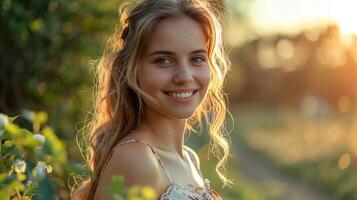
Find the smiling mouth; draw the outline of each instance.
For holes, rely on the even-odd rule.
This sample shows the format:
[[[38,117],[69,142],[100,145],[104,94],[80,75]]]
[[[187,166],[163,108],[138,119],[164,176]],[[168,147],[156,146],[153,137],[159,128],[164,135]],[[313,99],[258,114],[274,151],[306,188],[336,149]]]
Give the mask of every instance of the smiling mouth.
[[[198,89],[193,91],[187,92],[164,92],[166,95],[171,96],[177,98],[188,98],[192,96],[196,93],[197,93]]]

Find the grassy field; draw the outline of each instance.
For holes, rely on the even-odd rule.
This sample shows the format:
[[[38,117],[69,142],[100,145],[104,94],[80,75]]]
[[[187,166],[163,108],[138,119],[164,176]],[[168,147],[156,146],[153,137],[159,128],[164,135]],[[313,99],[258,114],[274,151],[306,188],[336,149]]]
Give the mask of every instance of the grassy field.
[[[328,113],[324,115],[315,116],[302,114],[301,112],[290,109],[278,109],[259,106],[242,106],[234,109],[233,115],[235,116],[235,129],[237,134],[233,134],[232,140],[242,140],[250,147],[271,160],[277,165],[303,180],[307,182],[323,189],[330,194],[335,199],[357,199],[357,116],[355,112],[343,113]]]

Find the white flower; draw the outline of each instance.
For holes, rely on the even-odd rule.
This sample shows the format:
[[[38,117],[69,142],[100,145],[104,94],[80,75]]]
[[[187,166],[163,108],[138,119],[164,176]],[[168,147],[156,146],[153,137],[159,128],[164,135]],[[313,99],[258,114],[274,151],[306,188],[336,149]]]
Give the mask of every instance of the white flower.
[[[26,170],[26,162],[22,160],[16,159],[13,164],[13,169],[14,169],[16,173],[24,173]]]
[[[45,173],[46,167],[46,163],[42,161],[38,161],[36,167],[33,169],[36,175],[37,175],[41,178],[44,178],[46,175],[46,171]]]
[[[34,120],[33,119],[34,113],[32,111],[28,110],[24,110],[23,109],[22,114],[24,117],[25,118],[29,120],[30,121]]]
[[[5,115],[1,113],[0,114],[0,127],[6,127],[6,126],[9,122],[8,117]]]
[[[45,141],[45,137],[43,135],[39,134],[34,134],[33,137],[34,140],[39,141],[41,145],[43,145]]]
[[[33,170],[33,172],[41,178],[47,177],[46,176],[46,172],[49,173],[51,173],[53,169],[51,165],[50,164],[46,164],[46,163],[42,161],[38,161],[36,166]]]
[[[7,116],[3,114],[0,113],[0,137],[3,133],[5,128],[9,122],[9,120]],[[1,147],[1,143],[0,145]]]
[[[28,179],[26,183],[26,187],[30,187],[32,183],[32,180]]]
[[[53,168],[52,167],[49,163],[46,168],[47,173],[52,173]]]

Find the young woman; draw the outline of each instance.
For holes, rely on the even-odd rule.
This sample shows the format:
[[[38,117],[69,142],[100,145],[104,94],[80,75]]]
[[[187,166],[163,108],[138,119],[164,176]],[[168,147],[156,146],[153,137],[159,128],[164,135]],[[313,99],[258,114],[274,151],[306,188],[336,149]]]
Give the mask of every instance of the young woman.
[[[219,159],[216,169],[219,177],[226,186],[232,184],[222,172],[229,153],[229,141],[225,138],[224,123],[226,108],[222,89],[225,75],[229,67],[222,42],[221,26],[214,11],[206,1],[196,0],[143,0],[127,15],[123,13],[122,32],[111,41],[111,52],[104,56],[99,63],[98,86],[96,96],[95,110],[91,125],[91,131],[89,136],[88,165],[91,171],[97,175],[84,182],[74,194],[74,199],[109,199],[105,192],[104,188],[109,185],[112,175],[124,176],[125,186],[142,185],[153,187],[163,200],[184,200],[188,199],[213,200],[222,198],[209,185],[208,180],[203,178],[200,169],[198,156],[192,149],[184,145],[185,134],[194,131],[193,126],[201,124],[201,120],[205,120],[208,124],[212,141],[211,150]]]

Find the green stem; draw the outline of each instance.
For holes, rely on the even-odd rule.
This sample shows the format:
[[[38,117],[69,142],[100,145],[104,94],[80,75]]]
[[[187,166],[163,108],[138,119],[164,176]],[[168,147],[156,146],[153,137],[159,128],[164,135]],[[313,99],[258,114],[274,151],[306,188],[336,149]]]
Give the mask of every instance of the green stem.
[[[18,199],[21,199],[21,195],[18,189],[17,188],[16,186],[15,189]]]

